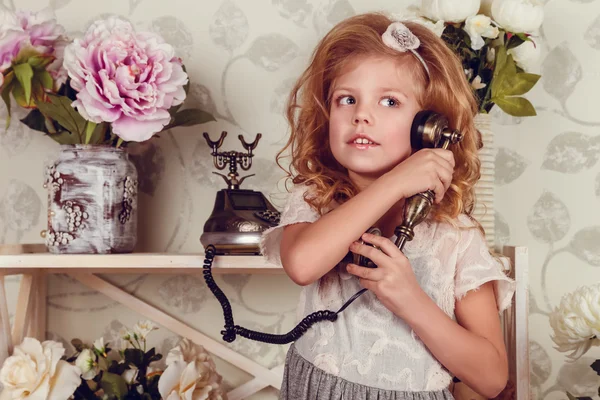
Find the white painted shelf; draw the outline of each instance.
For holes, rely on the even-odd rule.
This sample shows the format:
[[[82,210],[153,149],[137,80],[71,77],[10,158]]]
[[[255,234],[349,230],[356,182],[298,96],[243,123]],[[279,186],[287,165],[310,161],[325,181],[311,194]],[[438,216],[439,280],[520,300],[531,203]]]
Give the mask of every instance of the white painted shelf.
[[[53,254],[46,252],[44,245],[34,245],[28,248],[18,245],[11,249],[9,246],[4,246],[0,255],[0,275],[14,274],[20,271],[37,270],[42,269],[49,273],[81,272],[92,273],[180,273],[201,273],[204,263],[204,253],[187,254],[157,253],[105,254],[100,255],[90,254]],[[213,270],[214,274],[243,273],[259,274],[264,273],[283,273],[283,269],[275,264],[267,263],[262,256],[242,255],[216,256],[213,263]]]

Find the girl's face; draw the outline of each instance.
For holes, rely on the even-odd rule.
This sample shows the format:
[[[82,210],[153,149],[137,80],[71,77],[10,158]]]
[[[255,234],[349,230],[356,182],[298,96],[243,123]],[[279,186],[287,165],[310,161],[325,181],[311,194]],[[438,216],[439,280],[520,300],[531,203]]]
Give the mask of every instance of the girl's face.
[[[416,96],[415,88],[419,83],[414,80],[410,68],[413,63],[400,63],[389,58],[363,57],[348,64],[334,81],[332,88],[329,127],[329,135],[331,151],[337,161],[347,169],[350,179],[360,186],[364,186],[390,170],[411,155],[410,134],[411,125],[416,114],[420,109]]]

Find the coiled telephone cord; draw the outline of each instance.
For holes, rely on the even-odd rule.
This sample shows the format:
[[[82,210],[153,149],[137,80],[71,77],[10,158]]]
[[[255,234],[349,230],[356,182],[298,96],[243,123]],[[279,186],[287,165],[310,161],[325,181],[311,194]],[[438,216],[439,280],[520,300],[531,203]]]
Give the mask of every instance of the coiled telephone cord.
[[[314,312],[307,316],[294,328],[289,332],[285,334],[272,334],[250,330],[235,324],[233,318],[232,309],[229,301],[223,292],[215,282],[212,273],[212,269],[213,260],[216,254],[216,248],[212,245],[208,245],[205,251],[205,258],[203,266],[203,275],[207,285],[221,305],[223,311],[225,323],[225,329],[221,331],[224,341],[231,343],[235,340],[237,335],[256,341],[281,345],[293,342],[302,336],[311,326],[320,321],[335,321],[340,313],[349,305],[368,289],[362,289],[353,296],[336,312],[328,310],[323,310]]]

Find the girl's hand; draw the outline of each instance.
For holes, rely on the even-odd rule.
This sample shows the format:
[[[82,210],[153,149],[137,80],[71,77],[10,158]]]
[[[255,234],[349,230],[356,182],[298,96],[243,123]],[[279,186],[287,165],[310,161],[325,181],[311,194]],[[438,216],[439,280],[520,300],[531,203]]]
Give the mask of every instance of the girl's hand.
[[[409,261],[389,238],[366,233],[361,238],[366,242],[379,247],[379,249],[357,242],[353,242],[350,247],[351,252],[368,257],[376,264],[378,268],[368,268],[349,263],[347,267],[348,272],[360,278],[360,285],[374,293],[382,303],[387,308],[398,316],[403,318],[405,312],[409,309],[412,302],[424,293],[417,281]]]
[[[450,186],[455,166],[454,154],[449,150],[439,149],[423,149],[418,151],[402,162],[395,167],[389,172],[399,184],[403,185],[403,198],[407,198],[415,194],[431,190],[435,191],[435,203],[439,203]]]

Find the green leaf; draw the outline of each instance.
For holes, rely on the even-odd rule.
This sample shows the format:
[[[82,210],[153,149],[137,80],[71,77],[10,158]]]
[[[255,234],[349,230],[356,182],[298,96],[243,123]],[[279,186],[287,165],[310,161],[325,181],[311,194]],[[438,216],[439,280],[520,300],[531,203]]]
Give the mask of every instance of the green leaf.
[[[30,46],[24,46],[20,51],[15,58],[12,64],[16,64],[27,63],[30,58],[40,56],[42,55],[32,47]]]
[[[89,144],[91,141],[94,132],[97,125],[96,123],[89,121],[87,121],[85,128],[85,144]]]
[[[523,39],[520,35],[514,35],[507,41],[506,45],[506,49],[509,50],[511,49],[519,46],[527,40]]]
[[[84,137],[85,132],[86,120],[71,106],[72,100],[65,96],[49,95],[50,102],[40,102],[36,104],[44,115],[55,120],[63,127],[81,138]]]
[[[121,146],[124,142],[124,140],[123,139],[119,137],[117,141],[116,146],[118,148],[122,147]]]
[[[7,112],[6,123],[5,129],[7,130],[10,125],[11,117],[11,102],[10,95],[12,88],[12,82],[4,85],[1,94],[2,99],[4,102],[7,108]]]
[[[514,116],[518,116],[522,117],[527,116],[533,116],[537,115],[535,109],[531,103],[526,99],[522,97],[499,97],[501,98],[492,97],[492,101],[508,114]]]
[[[51,56],[45,56],[39,55],[37,56],[33,56],[28,59],[27,62],[33,69],[40,70],[45,70],[45,67],[52,63],[55,59],[55,57]]]
[[[211,121],[216,121],[212,114],[199,109],[185,109],[175,114],[170,124],[169,124],[163,129],[170,129],[174,127],[181,126],[191,126],[205,123]]]
[[[66,130],[62,130],[62,131],[53,134],[49,134],[50,138],[51,138],[60,144],[80,144],[80,141],[78,136]]]
[[[506,96],[513,96],[522,95],[526,93],[532,89],[541,77],[542,76],[534,74],[528,73],[518,73],[507,80],[507,88],[502,92]]]
[[[126,381],[121,376],[105,371],[102,375],[100,383],[101,388],[104,390],[105,394],[114,396],[118,399],[124,399],[127,394],[128,390]]]
[[[590,365],[593,370],[599,375],[600,375],[600,360],[597,359]]]
[[[143,365],[144,359],[144,352],[139,349],[129,348],[125,350],[125,360],[139,368]]]
[[[94,144],[101,144],[104,142],[108,126],[108,122],[102,122],[99,124],[97,124],[93,132],[89,143]],[[107,348],[107,353],[108,351],[108,346]]]
[[[17,80],[17,82],[13,82],[12,94],[14,99],[18,105],[24,108],[32,108],[34,105],[30,98],[30,102],[26,101],[26,97],[24,89],[19,83]]]
[[[44,133],[49,134],[50,133],[46,125],[46,120],[43,114],[37,108],[30,111],[27,116],[20,120],[23,123],[31,129],[34,130],[40,131]]]
[[[48,90],[52,90],[54,85],[54,80],[48,71],[44,70],[40,71],[36,71],[35,76],[34,74],[34,79],[38,81],[44,88]]]
[[[17,79],[23,88],[25,97],[25,103],[30,104],[31,102],[31,91],[32,79],[34,74],[33,69],[31,65],[27,63],[23,63],[21,64],[13,65],[13,70]]]

